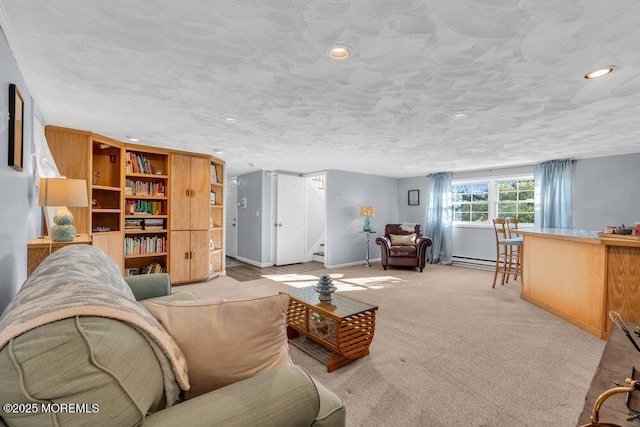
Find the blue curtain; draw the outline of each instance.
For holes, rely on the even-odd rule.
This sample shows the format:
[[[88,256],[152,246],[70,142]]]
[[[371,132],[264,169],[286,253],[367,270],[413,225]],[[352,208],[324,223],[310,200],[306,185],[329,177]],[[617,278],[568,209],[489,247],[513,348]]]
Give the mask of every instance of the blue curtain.
[[[430,176],[430,187],[428,197],[428,207],[426,228],[426,236],[432,239],[433,243],[427,253],[429,263],[452,264],[452,215],[451,172],[444,172],[436,174]]]
[[[545,162],[534,166],[535,196],[535,227],[544,228],[572,228],[572,167],[573,161],[569,159],[563,160],[556,160]]]

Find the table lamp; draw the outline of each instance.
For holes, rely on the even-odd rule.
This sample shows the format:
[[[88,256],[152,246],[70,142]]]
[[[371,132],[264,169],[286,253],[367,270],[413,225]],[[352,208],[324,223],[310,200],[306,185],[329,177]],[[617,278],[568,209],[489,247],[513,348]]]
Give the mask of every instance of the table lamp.
[[[53,220],[56,225],[50,228],[49,233],[53,242],[70,242],[74,240],[76,236],[76,229],[73,225],[73,216],[67,207],[88,207],[88,197],[86,180],[78,179],[54,178],[40,178],[40,184],[39,205],[47,207],[60,207],[54,216]]]
[[[372,231],[371,230],[370,221],[370,217],[376,216],[375,215],[375,207],[371,206],[361,206],[360,209],[360,215],[361,217],[365,217],[365,223],[364,221],[363,231],[368,232]]]

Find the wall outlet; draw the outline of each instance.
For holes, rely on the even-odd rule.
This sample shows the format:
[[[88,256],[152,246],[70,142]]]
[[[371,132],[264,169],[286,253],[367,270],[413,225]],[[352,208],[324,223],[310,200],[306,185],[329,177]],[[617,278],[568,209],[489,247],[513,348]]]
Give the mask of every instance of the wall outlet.
[[[116,163],[116,155],[110,155],[110,163]]]

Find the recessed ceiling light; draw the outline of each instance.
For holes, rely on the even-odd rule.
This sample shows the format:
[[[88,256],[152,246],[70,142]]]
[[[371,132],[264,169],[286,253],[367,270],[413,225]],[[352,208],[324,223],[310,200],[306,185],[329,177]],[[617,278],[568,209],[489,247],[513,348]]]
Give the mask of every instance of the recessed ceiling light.
[[[461,120],[465,119],[469,117],[469,115],[468,113],[464,113],[460,112],[461,113],[456,113],[452,115],[452,118],[457,120]]]
[[[227,117],[223,119],[225,122],[230,123],[237,123],[238,121],[238,119],[230,117]]]
[[[349,47],[342,45],[337,45],[332,47],[327,51],[327,55],[332,59],[337,60],[346,60],[351,55],[351,51]]]
[[[135,142],[139,142],[140,140],[139,138],[128,136],[125,137],[130,141]]]
[[[589,72],[585,74],[584,78],[587,79],[593,79],[604,76],[610,74],[614,72],[616,68],[615,66],[605,66],[607,67],[602,67]]]

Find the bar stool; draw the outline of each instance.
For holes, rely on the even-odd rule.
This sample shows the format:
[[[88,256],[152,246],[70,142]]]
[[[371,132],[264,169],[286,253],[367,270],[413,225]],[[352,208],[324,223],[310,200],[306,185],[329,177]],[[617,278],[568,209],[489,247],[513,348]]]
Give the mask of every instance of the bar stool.
[[[522,272],[522,254],[523,238],[516,233],[511,232],[514,230],[518,230],[518,226],[519,220],[514,217],[506,217],[507,238],[513,242],[509,246],[509,264],[506,279],[506,283],[509,283],[509,278],[512,273],[516,281]]]
[[[505,285],[505,278],[508,284],[508,276],[511,274],[516,274],[516,269],[519,265],[518,258],[520,251],[514,251],[513,245],[519,248],[522,244],[522,238],[510,238],[509,231],[507,227],[507,220],[504,218],[494,218],[493,223],[495,235],[496,247],[496,263],[493,284],[492,288],[495,288],[498,273],[501,273],[501,285]]]

